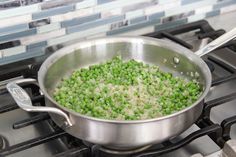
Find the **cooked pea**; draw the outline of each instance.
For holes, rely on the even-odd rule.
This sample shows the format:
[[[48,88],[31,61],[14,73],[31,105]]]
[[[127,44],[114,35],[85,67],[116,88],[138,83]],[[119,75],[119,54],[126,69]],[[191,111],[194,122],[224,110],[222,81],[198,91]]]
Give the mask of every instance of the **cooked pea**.
[[[61,82],[56,89],[54,93],[54,99],[63,106],[80,113],[86,115],[104,119],[127,120],[131,120],[148,119],[166,115],[179,111],[186,107],[187,107],[197,100],[202,90],[197,81],[187,81],[187,80],[175,77],[171,73],[161,72],[157,66],[153,65],[144,64],[135,60],[123,61],[119,55],[110,61],[96,65],[93,65],[88,68],[79,69],[73,72],[70,78],[63,78]]]

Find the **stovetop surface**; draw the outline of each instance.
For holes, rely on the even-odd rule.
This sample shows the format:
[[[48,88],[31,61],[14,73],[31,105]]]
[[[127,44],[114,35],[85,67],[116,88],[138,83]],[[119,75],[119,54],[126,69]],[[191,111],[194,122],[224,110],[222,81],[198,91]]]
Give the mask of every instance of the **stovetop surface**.
[[[22,77],[21,74],[24,73],[24,77],[31,77],[37,75],[37,70],[42,62],[47,56],[44,56],[32,59],[22,63],[21,62],[10,65],[1,66],[0,75],[4,76],[1,77],[0,88],[0,136],[4,136],[5,140],[3,146],[7,149],[0,151],[0,156],[8,155],[12,157],[24,157],[28,156],[41,157],[58,156],[56,157],[67,156],[65,152],[75,152],[73,153],[68,153],[72,156],[90,156],[92,155],[87,153],[96,148],[96,147],[89,148],[82,144],[80,140],[76,139],[58,129],[47,114],[28,113],[18,108],[13,100],[4,88],[6,83],[10,81],[4,79],[12,78],[16,74],[15,71],[17,71],[17,79]],[[236,51],[233,51],[232,45],[228,45],[228,47],[217,50],[208,55],[203,57],[205,61],[207,61],[214,66],[214,70],[212,74],[213,78],[213,85],[205,100],[206,103],[216,99],[236,92],[236,81],[234,76],[234,69],[236,72]],[[219,145],[213,141],[208,135],[196,139],[182,147],[169,153],[165,153],[158,156],[165,157],[188,157],[196,153],[200,153],[204,155],[210,154],[216,152],[221,149]],[[205,45],[214,38],[217,36],[204,37],[203,39],[199,39],[199,35],[195,34],[204,34],[199,29],[189,32],[189,30],[179,35],[174,35],[180,33],[174,29],[165,32],[172,34],[180,39],[184,39],[185,43],[183,44],[187,47],[191,45],[192,50],[195,51]],[[227,102],[212,108],[210,114],[210,120],[218,125],[225,119],[236,115],[236,98],[235,100]],[[201,124],[195,124],[179,136],[170,140],[173,143],[180,140],[194,132],[201,129],[198,127],[203,125]],[[46,49],[48,55],[54,52],[58,49],[72,43],[67,43],[63,45],[57,45]],[[35,105],[43,105],[43,98],[39,96],[34,97],[34,91],[32,95],[34,99]],[[232,125],[230,135],[231,139],[236,139],[236,125]],[[154,33],[155,35],[166,40],[174,40],[160,33]],[[224,62],[228,66],[223,68],[215,60]],[[33,116],[34,120],[30,126],[28,123]],[[232,78],[228,81],[222,83],[222,78],[228,79]],[[45,140],[46,142],[48,137],[48,142],[40,144],[40,140]],[[32,139],[31,143],[21,143]],[[219,30],[219,33],[224,33],[224,30]],[[148,34],[148,36],[153,36],[153,34]],[[200,21],[201,23],[205,23],[205,21]],[[231,68],[226,71],[225,68]],[[35,137],[38,139],[34,141]],[[25,63],[29,63],[26,66]],[[28,126],[24,126],[25,123]],[[98,154],[93,156],[98,156]]]

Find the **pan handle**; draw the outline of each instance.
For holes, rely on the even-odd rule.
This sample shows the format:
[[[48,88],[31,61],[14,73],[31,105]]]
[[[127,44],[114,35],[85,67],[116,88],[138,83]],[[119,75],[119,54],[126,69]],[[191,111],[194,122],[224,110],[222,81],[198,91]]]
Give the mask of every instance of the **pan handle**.
[[[34,79],[30,79],[30,78],[28,79],[22,79],[18,80],[8,83],[6,87],[9,92],[16,102],[19,107],[26,111],[33,112],[49,112],[57,114],[64,117],[66,121],[65,122],[65,126],[68,127],[72,126],[71,120],[69,119],[68,115],[59,109],[51,107],[35,106],[33,106],[31,100],[29,96],[22,87],[21,87],[17,84],[26,84],[31,83],[37,85],[38,85],[37,81]]]
[[[226,33],[222,35],[208,44],[202,48],[195,52],[195,54],[201,57],[202,56],[214,50],[222,45],[235,38],[236,38],[236,28],[233,29]]]

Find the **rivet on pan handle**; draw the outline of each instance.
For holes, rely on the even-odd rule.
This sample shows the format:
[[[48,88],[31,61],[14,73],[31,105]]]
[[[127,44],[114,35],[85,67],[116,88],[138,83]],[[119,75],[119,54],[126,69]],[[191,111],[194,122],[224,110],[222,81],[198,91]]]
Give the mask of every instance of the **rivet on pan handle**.
[[[71,120],[69,119],[68,115],[59,109],[51,107],[37,106],[33,106],[31,100],[29,96],[24,90],[24,89],[19,86],[18,84],[23,84],[32,83],[38,85],[36,80],[34,79],[22,79],[12,82],[8,83],[6,87],[7,89],[14,99],[19,107],[26,111],[33,112],[51,112],[60,115],[64,117],[66,121],[65,123],[66,127],[68,127],[72,126]]]

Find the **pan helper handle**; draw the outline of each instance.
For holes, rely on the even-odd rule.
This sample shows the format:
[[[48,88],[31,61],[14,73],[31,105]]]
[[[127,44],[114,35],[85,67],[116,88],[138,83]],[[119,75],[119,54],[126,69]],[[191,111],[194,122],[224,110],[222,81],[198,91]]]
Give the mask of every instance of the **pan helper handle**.
[[[6,87],[9,92],[14,99],[18,106],[24,110],[26,111],[33,112],[51,112],[60,115],[64,117],[66,121],[65,123],[66,127],[68,127],[72,126],[71,120],[69,119],[68,115],[59,109],[51,107],[37,106],[33,106],[31,100],[29,96],[23,88],[18,85],[19,84],[23,84],[32,83],[37,85],[37,81],[34,79],[23,79],[8,83]]]
[[[201,57],[202,56],[212,51],[226,43],[231,40],[235,38],[236,38],[236,28],[235,28],[230,31],[222,35],[205,46],[199,50],[195,52],[195,54]]]

